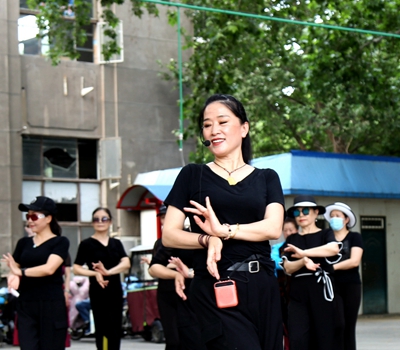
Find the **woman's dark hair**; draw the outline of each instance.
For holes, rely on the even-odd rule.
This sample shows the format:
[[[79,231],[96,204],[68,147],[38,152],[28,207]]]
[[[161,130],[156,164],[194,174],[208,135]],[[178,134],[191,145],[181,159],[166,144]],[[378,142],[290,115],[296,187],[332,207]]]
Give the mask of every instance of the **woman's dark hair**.
[[[204,112],[208,105],[214,102],[218,102],[226,106],[235,116],[239,118],[242,125],[246,122],[249,123],[245,110],[241,102],[237,100],[237,99],[230,95],[218,94],[214,94],[207,99],[204,106],[201,111],[198,118],[198,124],[201,135],[202,135],[204,116]],[[252,157],[252,150],[250,136],[248,131],[246,136],[242,141],[242,146],[241,146],[243,158],[246,164],[250,164]]]
[[[52,232],[57,236],[61,236],[62,232],[62,229],[59,224],[56,218],[55,219],[55,215],[50,213],[46,211],[41,211],[43,214],[47,216],[50,215],[52,216],[52,219],[49,225]]]
[[[95,213],[101,210],[105,211],[109,217],[110,219],[111,220],[112,220],[112,216],[110,210],[107,208],[103,207],[99,207],[95,209],[92,213],[92,217],[93,217]]]

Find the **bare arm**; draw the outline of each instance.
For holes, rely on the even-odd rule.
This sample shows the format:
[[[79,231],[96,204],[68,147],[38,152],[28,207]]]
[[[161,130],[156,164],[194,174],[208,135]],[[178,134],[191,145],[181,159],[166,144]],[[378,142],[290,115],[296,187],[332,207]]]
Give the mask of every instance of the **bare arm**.
[[[154,264],[148,269],[149,273],[152,277],[164,279],[175,279],[176,275],[180,273],[167,267],[160,264]]]
[[[300,258],[307,257],[328,257],[337,255],[339,252],[339,244],[336,242],[330,242],[326,244],[318,247],[303,250],[291,244],[288,244],[286,249],[285,247],[284,251],[287,252],[293,252],[292,257],[300,259]]]
[[[350,258],[333,265],[334,270],[346,270],[354,268],[359,266],[360,264],[363,253],[363,249],[359,247],[352,247],[351,250]]]
[[[58,268],[60,267],[63,262],[63,260],[60,256],[55,254],[51,254],[47,260],[45,264],[33,267],[26,268],[24,271],[26,276],[31,277],[41,277],[53,275]],[[7,253],[7,254],[3,255],[3,261],[7,262],[8,267],[9,266],[12,273],[17,276],[22,276],[22,271],[19,264],[17,264],[11,254]]]
[[[294,261],[290,261],[285,257],[284,256],[282,261],[285,272],[290,275],[301,269],[301,268],[305,266],[308,270],[312,271],[316,271],[316,270],[319,266],[319,264],[315,264],[310,258],[306,257]]]

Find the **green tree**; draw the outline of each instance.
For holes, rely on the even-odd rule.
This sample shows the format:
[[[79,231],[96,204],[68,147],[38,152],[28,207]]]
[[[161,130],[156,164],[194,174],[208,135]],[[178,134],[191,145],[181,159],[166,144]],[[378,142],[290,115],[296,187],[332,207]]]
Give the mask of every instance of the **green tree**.
[[[184,10],[193,22],[194,35],[185,34],[185,48],[193,50],[190,60],[184,64],[183,78],[187,93],[184,97],[184,117],[191,121],[183,137],[198,136],[196,118],[205,100],[210,94],[218,92],[232,94],[243,102],[250,118],[254,157],[283,152],[293,149],[312,150],[331,152],[389,155],[400,156],[400,147],[396,137],[400,131],[399,103],[400,67],[399,59],[400,39],[396,38],[286,23],[197,10]],[[319,1],[263,0],[242,1],[232,0],[180,0],[181,3],[243,12],[308,22],[394,33],[398,31],[400,0]],[[171,62],[167,65],[170,73],[164,74],[164,78],[178,80],[177,62]],[[131,0],[136,8],[135,14],[140,16],[143,5],[153,5],[145,2]],[[176,23],[176,8],[170,7],[169,17],[172,24]],[[111,5],[125,0],[102,0],[102,5],[109,9]],[[203,152],[199,151],[193,156],[193,160],[201,160]],[[150,8],[151,13],[156,14],[156,8]]]

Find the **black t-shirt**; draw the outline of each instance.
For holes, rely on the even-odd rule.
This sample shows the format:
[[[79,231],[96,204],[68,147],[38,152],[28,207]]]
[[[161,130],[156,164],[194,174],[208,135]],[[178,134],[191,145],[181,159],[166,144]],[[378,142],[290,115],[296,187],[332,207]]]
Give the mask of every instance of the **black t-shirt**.
[[[359,233],[350,231],[342,242],[343,246],[340,252],[342,256],[338,262],[340,262],[349,259],[351,255],[351,247],[359,247],[363,250],[363,243],[361,235]],[[335,281],[339,283],[353,283],[360,284],[361,282],[359,271],[359,266],[351,269],[345,270],[335,270]]]
[[[127,256],[127,255],[120,240],[113,238],[109,238],[108,246],[105,246],[96,239],[90,237],[80,242],[76,258],[74,263],[81,266],[86,264],[91,271],[93,268],[92,263],[97,263],[101,261],[107,270],[112,268],[119,264],[122,258]],[[104,276],[104,280],[109,280],[109,283],[106,289],[109,291],[115,290],[119,292],[122,288],[119,274],[116,275]],[[103,289],[97,282],[95,277],[89,277],[90,281],[91,298],[94,291],[95,295],[97,290],[100,294]]]
[[[192,206],[188,201],[193,200],[205,206],[205,197],[209,196],[211,205],[220,223],[238,224],[246,224],[256,222],[264,219],[266,207],[271,203],[279,203],[284,205],[284,198],[280,181],[276,172],[271,169],[256,169],[245,178],[234,186],[230,186],[226,180],[215,173],[206,165],[188,164],[180,172],[165,202],[166,205],[171,205],[179,209],[189,217],[192,232],[199,233],[204,233],[193,220],[193,214],[184,212],[183,208]],[[262,254],[265,258],[260,260],[263,265],[270,265],[270,245],[268,240],[261,242],[254,242],[231,239],[223,242],[222,258],[218,265],[219,271],[224,271],[234,263],[243,261],[253,254]],[[203,249],[194,250],[193,267],[195,271],[195,276],[211,277],[206,268],[207,251]],[[274,265],[272,261],[272,271]]]
[[[63,236],[56,236],[35,247],[32,237],[24,237],[19,240],[13,255],[15,261],[19,264],[21,268],[30,268],[46,264],[50,255],[54,254],[60,256],[64,261],[68,258],[69,240]],[[27,301],[38,300],[53,300],[64,299],[63,288],[63,270],[62,263],[53,275],[40,277],[22,277],[20,283],[19,290],[20,295],[19,299]]]
[[[334,234],[331,229],[325,229],[314,233],[306,234],[302,235],[298,233],[293,234],[287,237],[286,244],[291,244],[301,249],[308,249],[318,247],[326,244],[330,242],[336,242]],[[311,259],[314,263],[319,264],[322,269],[327,272],[332,273],[334,272],[332,264],[328,263],[325,258],[311,257]],[[299,274],[312,272],[304,266],[291,275],[295,276]],[[284,255],[291,261],[299,260],[297,258],[293,258],[291,252],[286,252]],[[331,257],[327,259],[334,262],[338,257]]]

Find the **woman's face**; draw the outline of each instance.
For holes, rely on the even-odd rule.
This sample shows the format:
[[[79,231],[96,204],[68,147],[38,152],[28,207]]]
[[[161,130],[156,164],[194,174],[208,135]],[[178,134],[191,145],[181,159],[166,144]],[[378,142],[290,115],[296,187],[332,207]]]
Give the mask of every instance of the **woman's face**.
[[[51,215],[45,216],[43,213],[30,210],[27,214],[27,225],[31,231],[37,233],[42,231],[49,226],[50,223],[52,219]]]
[[[203,136],[205,140],[209,140],[211,142],[210,149],[215,155],[222,156],[226,155],[237,148],[241,149],[242,142],[243,138],[247,136],[249,126],[247,122],[242,124],[239,118],[228,108],[223,104],[219,102],[214,102],[207,106],[204,112],[203,125]]]
[[[315,224],[318,214],[318,209],[306,208],[297,208],[300,212],[299,216],[295,217],[297,225],[298,224],[301,228],[307,227],[313,224]],[[303,213],[308,211],[304,209],[309,209],[307,215]]]
[[[285,240],[286,240],[288,236],[297,232],[296,226],[291,222],[285,222],[283,226],[283,233]]]
[[[94,213],[92,219],[92,224],[95,230],[98,231],[108,231],[111,224],[111,220],[110,217],[106,211],[101,209]]]
[[[330,216],[331,218],[336,217],[342,218],[344,220],[344,224],[346,225],[348,224],[350,219],[342,212],[338,210],[332,210],[330,214]]]

